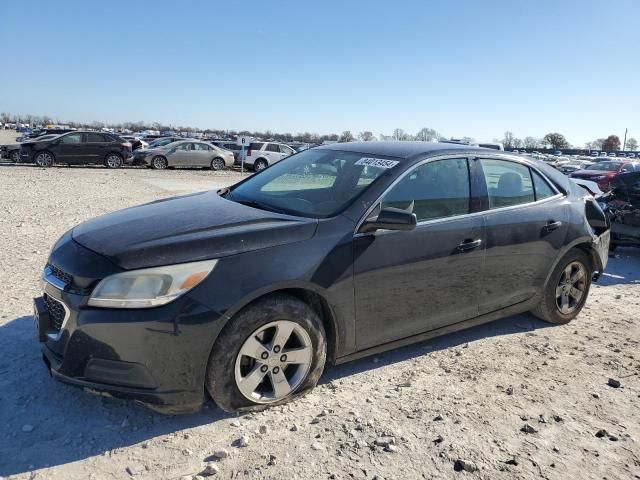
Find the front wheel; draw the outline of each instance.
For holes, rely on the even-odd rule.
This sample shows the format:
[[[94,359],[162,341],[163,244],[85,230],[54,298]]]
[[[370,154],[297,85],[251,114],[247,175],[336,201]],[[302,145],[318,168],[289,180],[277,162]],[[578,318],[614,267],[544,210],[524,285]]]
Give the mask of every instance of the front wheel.
[[[46,151],[36,153],[34,160],[37,166],[44,168],[47,168],[52,166],[54,162],[54,158],[52,154]]]
[[[152,159],[151,163],[151,167],[154,169],[165,169],[168,167],[168,163],[166,158],[162,156],[156,156]]]
[[[16,163],[20,163],[20,152],[19,150],[15,150],[11,152],[10,157],[11,162]]]
[[[326,337],[322,323],[312,307],[292,296],[279,294],[261,300],[245,309],[235,316],[225,328],[213,347],[207,369],[206,388],[216,403],[225,411],[238,411],[257,410],[287,402],[313,388],[317,383],[322,373],[326,358]]]
[[[539,318],[548,322],[556,324],[566,324],[575,318],[581,311],[587,299],[591,283],[592,273],[591,261],[583,251],[575,249],[569,252],[556,266],[543,292],[541,301],[532,313]]]
[[[211,169],[216,171],[223,170],[227,167],[223,159],[218,157],[219,158],[214,158],[211,162]]]

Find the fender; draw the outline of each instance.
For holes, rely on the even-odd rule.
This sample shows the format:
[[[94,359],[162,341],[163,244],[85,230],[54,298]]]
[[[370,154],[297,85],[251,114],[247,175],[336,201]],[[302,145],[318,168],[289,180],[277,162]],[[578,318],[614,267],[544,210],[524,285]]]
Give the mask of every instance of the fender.
[[[257,300],[271,294],[290,291],[307,292],[317,295],[323,301],[327,311],[325,311],[326,321],[330,322],[333,335],[328,331],[328,360],[332,361],[339,356],[351,351],[352,347],[345,345],[347,336],[345,330],[345,322],[337,319],[344,317],[334,307],[328,299],[327,291],[314,283],[301,281],[293,281],[291,282],[284,282],[254,291],[237,302],[223,313],[219,319],[220,323],[217,329],[213,344],[231,319],[241,310]]]

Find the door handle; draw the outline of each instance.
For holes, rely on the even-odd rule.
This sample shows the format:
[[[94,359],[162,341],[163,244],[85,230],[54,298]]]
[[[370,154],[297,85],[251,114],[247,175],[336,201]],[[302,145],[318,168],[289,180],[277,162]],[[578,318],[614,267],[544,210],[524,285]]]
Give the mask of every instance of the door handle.
[[[482,242],[481,239],[471,240],[473,239],[465,239],[464,241],[457,246],[457,250],[463,252],[474,250],[480,246]]]
[[[547,223],[543,228],[544,232],[549,232],[553,231],[557,229],[562,225],[562,221],[555,221],[551,220],[547,222]]]

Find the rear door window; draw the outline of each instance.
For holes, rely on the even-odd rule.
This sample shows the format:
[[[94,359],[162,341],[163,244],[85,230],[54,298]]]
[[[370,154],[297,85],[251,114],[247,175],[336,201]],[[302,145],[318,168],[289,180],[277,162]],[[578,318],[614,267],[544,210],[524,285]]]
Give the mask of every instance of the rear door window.
[[[107,141],[107,140],[104,135],[93,133],[88,133],[87,136],[87,142],[94,143],[103,143]]]
[[[526,166],[515,162],[493,159],[480,159],[486,184],[489,202],[489,208],[493,209],[529,203],[535,201],[535,197],[533,187],[530,169]]]
[[[556,193],[551,187],[545,179],[539,174],[536,171],[532,170],[533,183],[534,187],[535,199],[540,200],[554,196]]]
[[[81,133],[77,133],[75,134],[70,134],[63,137],[62,136],[61,142],[67,144],[74,144],[81,143],[82,141],[82,135]]]
[[[255,150],[261,150],[264,144],[264,143],[255,142],[250,144],[250,149]]]
[[[279,153],[280,151],[279,146],[276,144],[268,144],[266,150],[270,152],[275,152]]]

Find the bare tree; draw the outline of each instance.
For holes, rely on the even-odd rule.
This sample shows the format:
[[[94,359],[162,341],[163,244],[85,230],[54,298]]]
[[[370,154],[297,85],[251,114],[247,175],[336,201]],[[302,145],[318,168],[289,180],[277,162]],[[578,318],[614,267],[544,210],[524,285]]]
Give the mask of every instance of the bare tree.
[[[631,150],[635,151],[638,147],[638,141],[634,138],[628,138],[626,144],[626,150]]]
[[[358,134],[358,139],[365,142],[374,140],[375,138],[372,132],[370,131],[363,131]]]
[[[513,142],[514,138],[513,132],[507,131],[504,133],[504,137],[502,141],[503,147],[506,149],[514,148]]]
[[[527,148],[538,148],[540,143],[539,140],[534,137],[530,136],[528,136],[524,138],[524,147]]]
[[[348,131],[343,131],[343,132],[338,141],[342,143],[350,142],[353,141],[354,138],[351,132],[351,131],[346,130]]]
[[[421,141],[425,141],[429,142],[436,141],[440,138],[440,134],[435,130],[430,128],[424,127],[415,135],[415,139]]]

